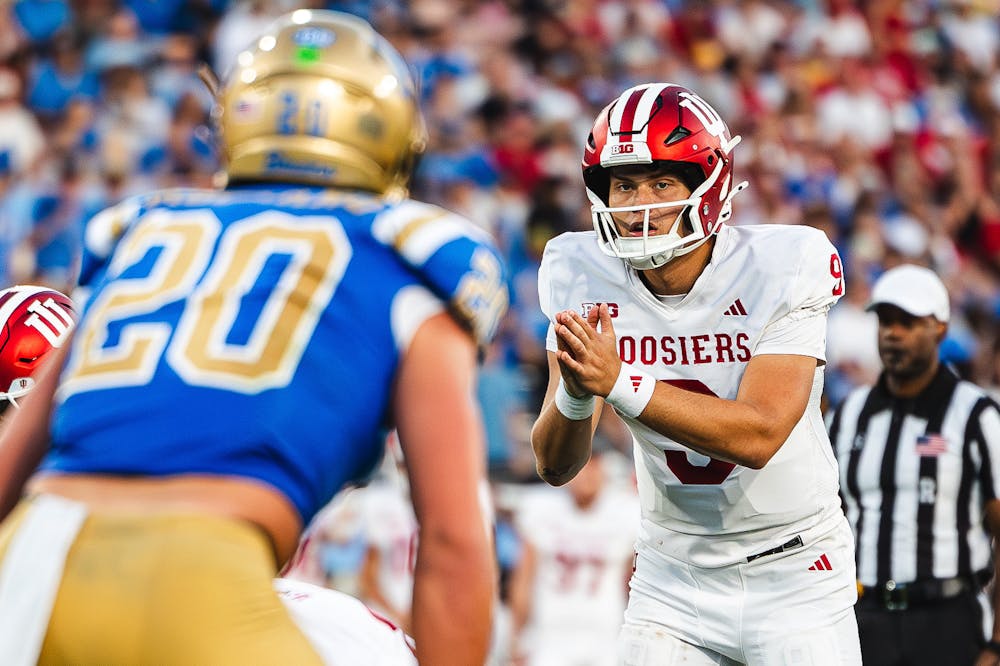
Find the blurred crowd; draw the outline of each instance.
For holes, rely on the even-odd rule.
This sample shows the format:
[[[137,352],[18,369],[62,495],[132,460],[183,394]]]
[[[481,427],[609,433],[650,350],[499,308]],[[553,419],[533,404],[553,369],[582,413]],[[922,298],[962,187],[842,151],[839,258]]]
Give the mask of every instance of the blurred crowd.
[[[73,278],[83,229],[92,213],[127,196],[154,188],[218,183],[209,91],[198,75],[200,63],[222,78],[242,48],[275,16],[304,5],[352,12],[369,20],[396,45],[418,74],[430,137],[429,148],[418,169],[412,194],[466,215],[495,235],[509,263],[513,308],[484,368],[481,390],[489,428],[491,465],[500,478],[531,478],[533,469],[526,436],[544,389],[544,319],[537,307],[535,273],[546,239],[564,231],[591,227],[578,167],[592,117],[622,89],[647,80],[673,81],[699,91],[744,139],[736,153],[736,173],[752,185],[737,201],[733,223],[806,224],[824,229],[844,257],[848,293],[830,316],[827,399],[835,404],[853,387],[878,373],[873,317],[864,311],[869,285],[883,270],[903,261],[929,264],[947,281],[955,312],[944,355],[963,375],[995,390],[1000,384],[1000,6],[999,0],[492,0],[377,0],[373,2],[278,0],[15,0],[0,7],[0,283],[35,282],[66,289]],[[621,430],[609,423],[606,438],[628,452]]]
[[[542,247],[556,233],[592,228],[580,172],[581,151],[595,114],[623,89],[645,81],[672,81],[695,90],[713,105],[744,140],[735,153],[736,176],[752,184],[735,202],[734,224],[806,224],[825,231],[843,256],[848,295],[831,312],[828,342],[827,400],[834,405],[855,385],[873,380],[879,371],[873,315],[864,311],[870,284],[886,269],[903,262],[926,264],[938,272],[950,290],[954,317],[942,353],[961,375],[1000,393],[1000,0],[371,0],[13,0],[0,5],[0,285],[35,283],[71,291],[85,225],[93,213],[130,195],[161,187],[218,185],[209,90],[198,74],[202,63],[223,78],[239,53],[272,18],[299,7],[337,9],[365,17],[398,48],[417,73],[430,139],[412,186],[413,196],[460,212],[495,235],[508,262],[513,307],[484,361],[480,389],[502,519],[520,502],[503,494],[506,483],[536,480],[527,435],[544,393],[546,320],[537,306],[536,275]],[[619,421],[608,415],[599,432],[599,446],[618,451],[627,470],[631,442]],[[517,558],[517,539],[504,537],[515,519],[508,517],[498,531],[498,553],[511,567]]]

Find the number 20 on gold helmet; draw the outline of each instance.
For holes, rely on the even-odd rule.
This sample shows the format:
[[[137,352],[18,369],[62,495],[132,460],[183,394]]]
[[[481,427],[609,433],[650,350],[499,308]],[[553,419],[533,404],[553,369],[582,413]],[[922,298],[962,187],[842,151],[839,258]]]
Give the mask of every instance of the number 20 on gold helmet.
[[[237,62],[220,89],[213,115],[219,131],[229,182],[290,182],[369,191],[384,196],[404,196],[416,158],[425,146],[425,131],[419,108],[416,88],[403,60],[393,47],[364,20],[341,12],[301,9],[276,20],[248,49],[238,54]]]

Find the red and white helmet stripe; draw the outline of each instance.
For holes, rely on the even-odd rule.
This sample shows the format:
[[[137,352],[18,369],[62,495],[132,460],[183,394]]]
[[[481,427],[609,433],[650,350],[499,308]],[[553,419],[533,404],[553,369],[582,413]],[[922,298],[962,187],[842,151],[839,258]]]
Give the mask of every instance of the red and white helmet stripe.
[[[650,162],[652,158],[647,142],[650,122],[654,105],[662,91],[673,86],[669,84],[657,84],[636,86],[620,95],[619,100],[628,96],[625,102],[616,104],[610,112],[608,137],[600,156],[601,164],[606,167],[615,165]]]

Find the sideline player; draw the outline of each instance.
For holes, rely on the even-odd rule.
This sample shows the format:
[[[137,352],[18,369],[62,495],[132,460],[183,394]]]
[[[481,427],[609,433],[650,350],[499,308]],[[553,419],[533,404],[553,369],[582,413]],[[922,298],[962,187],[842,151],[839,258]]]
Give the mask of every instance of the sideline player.
[[[532,490],[518,507],[516,518],[522,545],[520,558],[512,576],[510,593],[516,643],[514,652],[524,656],[526,666],[611,666],[616,663],[616,639],[625,606],[628,576],[632,562],[639,519],[638,503],[633,489],[624,490],[610,486],[605,467],[605,454],[596,452],[582,470],[564,487]]]
[[[732,154],[737,142],[715,110],[694,92],[670,83],[655,83],[631,87],[599,113],[584,151],[583,173],[596,231],[564,234],[547,243],[539,276],[540,303],[551,323],[547,340],[550,377],[545,403],[531,434],[539,474],[552,485],[569,481],[590,457],[593,423],[604,401],[621,415],[633,434],[642,517],[636,566],[618,647],[624,664],[857,664],[860,658],[853,607],[856,597],[852,536],[840,508],[837,471],[820,414],[827,311],[845,291],[840,259],[825,235],[811,228],[782,226],[728,226],[732,198],[746,185],[733,182]]]
[[[84,280],[93,287],[60,376],[49,366],[0,441],[0,509],[16,499],[26,478],[11,472],[52,444],[24,499],[0,531],[0,616],[0,651],[12,660],[62,659],[78,663],[318,663],[320,659],[272,590],[272,575],[294,550],[303,526],[344,485],[365,475],[380,458],[383,426],[389,421],[399,429],[421,535],[415,575],[414,635],[421,664],[481,663],[487,648],[496,575],[477,494],[483,476],[482,429],[473,398],[476,344],[485,342],[505,304],[500,263],[488,242],[470,236],[471,223],[439,209],[405,199],[405,185],[424,138],[414,86],[399,56],[367,23],[345,14],[300,9],[275,23],[241,58],[220,94],[216,111],[230,181],[225,191],[174,190],[128,201],[89,226]]]

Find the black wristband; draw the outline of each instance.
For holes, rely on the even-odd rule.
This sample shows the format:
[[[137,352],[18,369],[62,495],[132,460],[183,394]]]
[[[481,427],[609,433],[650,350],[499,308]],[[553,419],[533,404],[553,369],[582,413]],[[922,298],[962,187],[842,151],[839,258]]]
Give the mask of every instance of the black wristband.
[[[994,640],[988,640],[985,645],[983,649],[991,652],[997,655],[1000,655],[1000,641]]]

